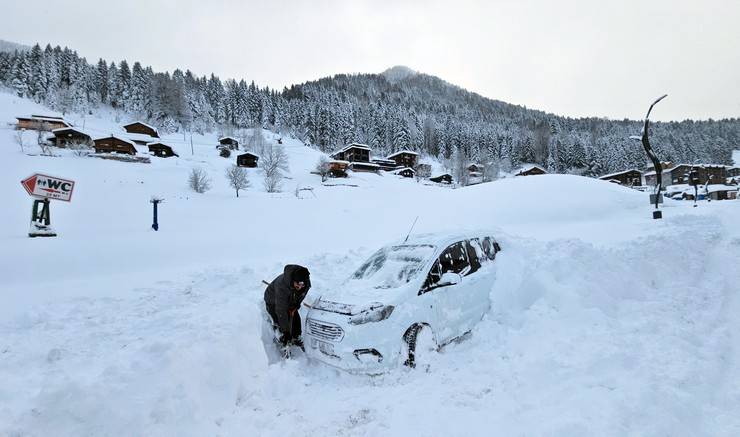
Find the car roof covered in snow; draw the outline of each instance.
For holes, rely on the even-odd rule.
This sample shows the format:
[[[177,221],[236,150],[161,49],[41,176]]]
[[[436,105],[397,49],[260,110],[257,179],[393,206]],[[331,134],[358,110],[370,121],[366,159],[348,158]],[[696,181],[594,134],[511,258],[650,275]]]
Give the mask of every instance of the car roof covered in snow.
[[[496,239],[500,231],[493,229],[479,230],[461,231],[447,232],[431,233],[411,234],[407,240],[402,239],[391,242],[384,246],[413,245],[431,245],[438,248],[445,247],[456,242],[472,238],[490,237]]]

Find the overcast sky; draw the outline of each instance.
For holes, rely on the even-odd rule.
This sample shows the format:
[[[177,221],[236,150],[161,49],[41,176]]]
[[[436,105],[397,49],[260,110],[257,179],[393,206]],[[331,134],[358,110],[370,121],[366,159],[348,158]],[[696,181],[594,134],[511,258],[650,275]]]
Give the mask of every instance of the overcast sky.
[[[261,86],[279,87],[338,73],[380,72],[393,65],[405,65],[491,98],[569,116],[601,116],[613,118],[642,118],[651,100],[666,92],[670,96],[654,110],[654,119],[672,120],[740,117],[740,0],[584,1],[562,0],[476,1],[393,1],[311,0],[235,1],[134,0],[110,2],[102,0],[41,0],[32,4],[14,0],[0,0],[0,39],[27,44],[38,42],[70,46],[92,62],[98,59],[139,61],[159,71],[188,68],[199,75],[214,72],[222,78],[252,79]]]

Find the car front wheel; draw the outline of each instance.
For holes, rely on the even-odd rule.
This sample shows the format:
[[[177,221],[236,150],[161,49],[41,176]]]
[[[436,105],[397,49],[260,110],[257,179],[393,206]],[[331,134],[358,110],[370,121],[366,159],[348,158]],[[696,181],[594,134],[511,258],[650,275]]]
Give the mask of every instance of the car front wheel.
[[[420,324],[415,324],[406,331],[403,337],[405,346],[406,358],[404,365],[414,369],[419,364],[427,365],[432,353],[436,352],[438,348],[432,330],[428,325]]]

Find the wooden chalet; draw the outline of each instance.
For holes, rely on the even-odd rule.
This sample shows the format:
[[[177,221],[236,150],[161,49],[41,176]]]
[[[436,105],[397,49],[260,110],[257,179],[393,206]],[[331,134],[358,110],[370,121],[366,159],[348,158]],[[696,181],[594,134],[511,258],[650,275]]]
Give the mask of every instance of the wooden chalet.
[[[55,146],[65,148],[70,146],[79,144],[82,145],[91,146],[93,143],[91,136],[81,130],[71,127],[64,127],[52,130],[53,136],[51,140]]]
[[[372,159],[371,162],[378,165],[380,170],[388,171],[392,171],[398,169],[399,167],[396,161],[387,159],[381,159],[377,158],[379,159]]]
[[[253,168],[257,167],[260,156],[250,152],[246,152],[237,156],[237,166],[242,167]],[[223,147],[227,147],[226,145]]]
[[[173,156],[178,157],[179,155],[174,152],[171,146],[165,144],[161,142],[154,142],[146,144],[150,153],[155,156],[164,158],[173,157]]]
[[[547,174],[547,171],[543,168],[537,165],[529,165],[519,169],[515,176],[527,176]]]
[[[136,121],[123,126],[123,128],[127,133],[132,134],[137,134],[144,135],[155,138],[160,138],[157,129],[152,126],[147,124],[140,121]]]
[[[600,180],[613,181],[620,184],[624,186],[631,187],[642,186],[642,175],[640,171],[635,169],[631,169],[620,172],[609,174],[599,177]]]
[[[727,176],[726,166],[722,165],[706,164],[679,164],[662,171],[662,186],[665,187],[671,185],[690,184],[689,177],[692,171],[695,171],[700,184],[713,184],[724,183]],[[644,174],[646,185],[655,185],[657,181],[655,170]]]
[[[41,115],[32,115],[28,117],[16,117],[17,120],[16,129],[21,130],[25,129],[47,131],[53,131],[54,129],[67,128],[71,127],[71,124],[67,123],[62,117]]]
[[[232,137],[228,136],[225,136],[218,139],[219,145],[219,147],[227,147],[231,150],[238,150],[239,148],[239,144],[238,140]]]
[[[429,178],[430,181],[438,183],[451,184],[453,180],[452,176],[448,173],[444,173],[439,175],[432,177]]]
[[[371,148],[366,145],[357,143],[353,143],[335,152],[331,156],[331,158],[336,160],[347,161],[351,163],[366,163],[370,164],[370,156]],[[379,168],[375,163],[375,170]]]
[[[136,155],[137,152],[133,141],[128,140],[111,135],[112,136],[96,139],[94,141],[94,148],[96,153],[119,153],[123,154]]]
[[[393,160],[397,166],[406,167],[413,169],[417,165],[419,156],[417,152],[406,150],[402,150],[387,156],[387,160]]]
[[[328,168],[330,176],[335,177],[347,177],[347,170],[350,164],[348,161],[334,160],[328,162]]]
[[[416,173],[414,169],[409,167],[406,167],[393,171],[393,174],[407,178],[412,178],[414,177]]]

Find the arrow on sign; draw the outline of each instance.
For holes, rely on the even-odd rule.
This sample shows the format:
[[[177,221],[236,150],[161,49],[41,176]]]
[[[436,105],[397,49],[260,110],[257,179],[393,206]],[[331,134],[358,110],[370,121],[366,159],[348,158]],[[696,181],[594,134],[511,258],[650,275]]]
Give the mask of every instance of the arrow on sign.
[[[34,190],[36,185],[37,175],[33,175],[21,181],[22,184],[28,193],[29,195],[34,196]]]

